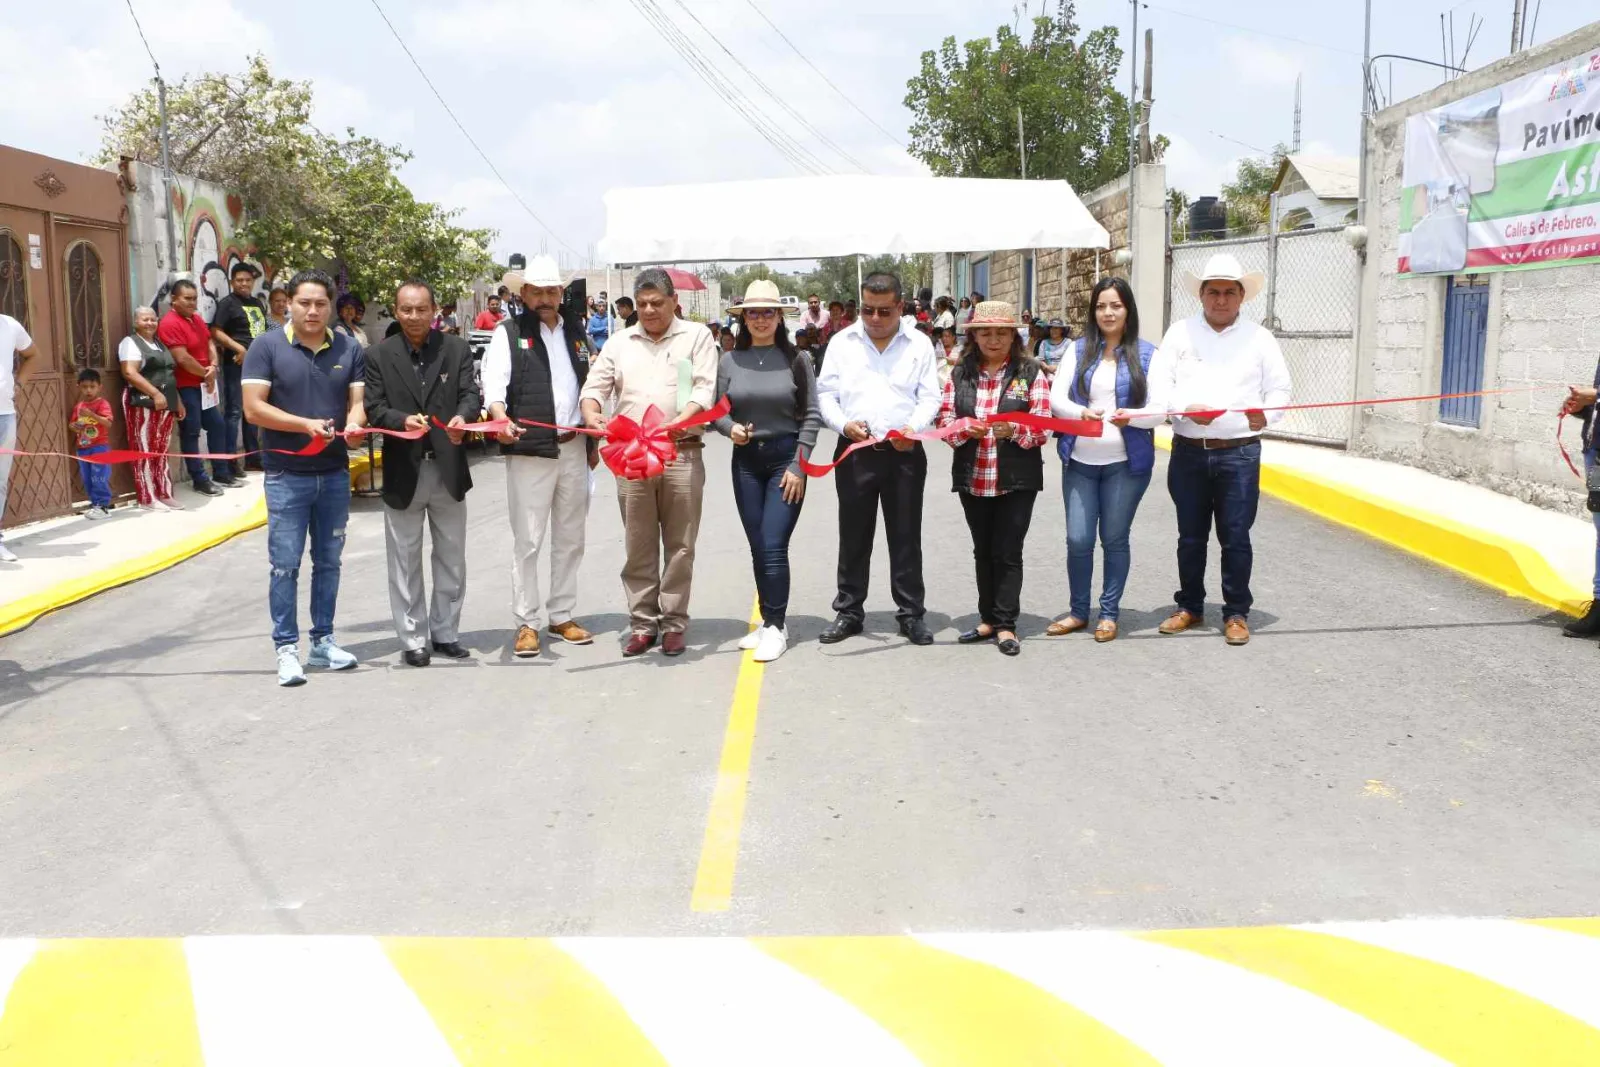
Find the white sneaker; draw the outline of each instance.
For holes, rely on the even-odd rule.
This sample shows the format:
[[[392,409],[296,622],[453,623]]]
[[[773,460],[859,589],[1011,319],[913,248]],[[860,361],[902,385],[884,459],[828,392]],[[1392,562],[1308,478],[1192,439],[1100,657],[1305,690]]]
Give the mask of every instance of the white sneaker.
[[[766,628],[764,624],[751,630],[742,638],[737,647],[741,650],[752,650],[758,647],[762,635]]]
[[[2,542],[0,542],[0,562],[14,563],[19,561],[18,557]]]
[[[337,671],[352,669],[357,666],[357,657],[336,645],[331,636],[315,639],[305,665]]]
[[[85,511],[85,517],[90,520],[96,520],[107,517],[110,513],[106,510],[97,506],[93,506]]]
[[[276,648],[278,668],[278,685],[286,687],[292,687],[305,684],[306,678],[301,665],[296,644],[284,644]]]
[[[764,663],[773,661],[782,656],[787,649],[787,627],[782,628],[767,626],[760,629],[761,636],[753,657],[754,661]]]
[[[184,510],[186,506],[174,498],[162,498],[159,502],[167,510]]]

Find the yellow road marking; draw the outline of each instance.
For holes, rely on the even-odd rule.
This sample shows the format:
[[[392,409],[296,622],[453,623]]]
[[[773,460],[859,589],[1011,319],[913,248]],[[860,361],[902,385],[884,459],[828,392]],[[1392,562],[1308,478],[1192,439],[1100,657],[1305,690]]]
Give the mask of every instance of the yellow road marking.
[[[574,958],[546,939],[452,938],[384,938],[382,944],[394,966],[430,1014],[463,1066],[508,1064],[525,1065],[590,1063],[658,1067],[666,1063],[606,987]]]
[[[1550,918],[1525,920],[1529,924],[1542,926],[1596,938],[1600,938],[1600,918]]]
[[[906,937],[752,938],[754,945],[843,997],[881,1025],[929,1067],[966,1067],[973,1064],[1083,1064],[1098,1067],[1152,1067],[1158,1062],[1116,1031],[1024,980],[992,966],[952,954]]]
[[[1505,1064],[1584,1065],[1600,1064],[1600,1032],[1533,998],[1455,968],[1324,933],[1278,927],[1144,933],[1135,935],[1154,942],[1192,951],[1286,982],[1340,1005],[1462,1067],[1500,1067]]]
[[[108,1064],[160,1064],[164,1067],[201,1067],[201,1047],[182,941],[174,939],[83,940],[41,941],[35,955],[16,977],[0,1019],[0,1062],[47,1065]]]
[[[724,739],[691,899],[691,910],[697,912],[725,912],[730,906],[746,795],[764,665],[755,661],[753,650],[743,653]],[[751,617],[751,629],[760,624],[759,601]]]

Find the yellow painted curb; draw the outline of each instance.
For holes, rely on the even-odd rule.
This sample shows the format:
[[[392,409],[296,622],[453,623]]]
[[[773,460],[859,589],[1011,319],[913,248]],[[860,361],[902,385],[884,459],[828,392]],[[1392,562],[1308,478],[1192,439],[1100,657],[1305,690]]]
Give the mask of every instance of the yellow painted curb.
[[[88,575],[62,582],[44,592],[29,595],[0,606],[0,636],[22,629],[48,613],[105,591],[157,573],[241,534],[265,525],[267,518],[265,499],[262,494],[247,512],[139,557],[121,562]]]
[[[1567,582],[1534,547],[1497,534],[1366,492],[1354,486],[1317,477],[1289,467],[1263,461],[1261,469],[1261,489],[1265,493],[1507,593],[1574,616],[1583,615],[1591,596]],[[1170,449],[1170,443],[1157,437],[1158,446]]]

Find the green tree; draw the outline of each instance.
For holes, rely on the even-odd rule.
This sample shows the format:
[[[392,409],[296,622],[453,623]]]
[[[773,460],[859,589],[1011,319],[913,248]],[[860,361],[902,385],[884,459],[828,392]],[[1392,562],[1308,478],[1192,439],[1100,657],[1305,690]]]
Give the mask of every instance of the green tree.
[[[1221,194],[1226,206],[1230,234],[1235,236],[1255,234],[1265,231],[1270,215],[1270,194],[1282,161],[1288,154],[1287,146],[1280,143],[1273,148],[1270,158],[1246,157],[1238,160],[1234,179],[1222,185]]]
[[[806,292],[818,292],[824,302],[835,299],[843,301],[858,298],[858,270],[856,256],[825,257],[818,261],[818,267],[806,276]],[[932,255],[900,256],[883,254],[864,258],[860,266],[860,277],[879,271],[895,272],[900,278],[908,300],[912,299],[919,288],[932,285]]]
[[[277,267],[295,268],[334,258],[344,263],[352,289],[370,299],[384,299],[405,277],[418,276],[432,282],[442,295],[459,293],[493,270],[487,247],[495,231],[455,226],[456,212],[416,199],[395,172],[411,156],[401,148],[346,130],[343,137],[328,136],[311,125],[311,84],[273,77],[267,61],[258,54],[241,76],[209,72],[168,87],[168,118],[173,170],[217,183],[238,194],[246,209],[239,236],[259,249],[263,259]],[[157,96],[153,86],[136,92],[124,105],[105,116],[98,164],[110,165],[123,155],[158,165],[161,158]]]
[[[750,283],[757,280],[770,280],[777,285],[781,294],[800,296],[805,280],[793,274],[781,273],[766,263],[748,263],[731,271],[715,266],[705,274],[722,282],[723,298],[730,301],[742,298]]]
[[[1130,113],[1127,98],[1113,87],[1123,55],[1114,26],[1091,31],[1080,40],[1073,0],[1059,0],[1055,14],[1034,16],[1028,41],[1007,25],[998,27],[993,39],[976,39],[959,48],[954,37],[946,37],[938,50],[922,53],[920,73],[909,81],[904,103],[913,115],[910,151],[937,175],[1006,178],[1020,177],[1016,114],[1021,107],[1029,177],[1068,180],[1076,190],[1094,189],[1127,170]]]
[[[1190,199],[1184,191],[1176,188],[1169,188],[1167,196],[1171,238],[1172,242],[1180,242],[1186,239],[1188,228],[1187,214],[1190,203]]]

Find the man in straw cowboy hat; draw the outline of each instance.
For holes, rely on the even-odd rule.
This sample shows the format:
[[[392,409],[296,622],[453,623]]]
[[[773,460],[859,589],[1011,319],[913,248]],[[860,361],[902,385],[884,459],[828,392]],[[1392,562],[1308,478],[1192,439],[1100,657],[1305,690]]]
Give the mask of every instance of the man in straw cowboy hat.
[[[512,607],[518,626],[512,650],[517,657],[530,658],[540,655],[539,621],[547,608],[551,638],[574,644],[590,644],[593,636],[572,617],[577,604],[577,581],[585,547],[585,530],[589,500],[588,475],[598,455],[593,438],[573,432],[513,424],[497,438],[506,457],[507,508],[513,534]],[[580,418],[579,397],[590,368],[584,321],[567,321],[560,311],[563,293],[560,271],[551,256],[534,256],[523,270],[506,273],[503,286],[519,297],[523,310],[498,324],[482,362],[483,396],[491,419],[506,417],[574,427]],[[542,604],[538,570],[548,528],[550,549],[550,589],[548,602]]]
[[[645,653],[660,639],[664,656],[678,656],[685,651],[691,587],[705,476],[702,455],[703,426],[676,432],[678,457],[660,476],[637,481],[618,478],[617,493],[624,527],[626,555],[622,578],[630,609],[631,633],[622,653],[629,658]],[[652,268],[640,271],[633,284],[638,323],[612,336],[596,359],[580,396],[585,424],[598,430],[605,427],[602,404],[614,399],[615,414],[641,421],[653,405],[671,421],[686,419],[713,407],[719,354],[709,332],[699,324],[678,317],[678,297],[666,270]]]
[[[1246,273],[1233,255],[1212,255],[1199,277],[1185,271],[1185,283],[1200,298],[1202,313],[1171,325],[1149,367],[1152,384],[1160,377],[1175,410],[1198,412],[1227,410],[1212,418],[1201,414],[1174,418],[1173,447],[1168,469],[1168,488],[1177,512],[1179,589],[1175,596],[1177,611],[1158,628],[1161,634],[1177,634],[1203,623],[1207,551],[1214,520],[1220,547],[1224,634],[1230,646],[1249,642],[1250,582],[1253,558],[1250,536],[1259,500],[1261,431],[1281,418],[1283,412],[1259,410],[1289,404],[1292,381],[1279,345],[1269,330],[1240,317],[1242,304],[1260,294],[1265,278],[1261,272]]]
[[[897,275],[876,271],[862,281],[860,320],[835,334],[829,344],[817,388],[822,420],[840,436],[835,458],[852,442],[885,437],[892,429],[913,432],[928,429],[938,412],[942,391],[931,341],[903,318],[903,291]],[[838,593],[833,603],[837,618],[818,638],[823,643],[835,643],[862,632],[872,550],[880,504],[890,555],[890,583],[901,631],[916,646],[934,643],[925,621],[921,530],[927,458],[920,442],[899,440],[858,452],[834,474],[839,503]]]

